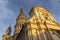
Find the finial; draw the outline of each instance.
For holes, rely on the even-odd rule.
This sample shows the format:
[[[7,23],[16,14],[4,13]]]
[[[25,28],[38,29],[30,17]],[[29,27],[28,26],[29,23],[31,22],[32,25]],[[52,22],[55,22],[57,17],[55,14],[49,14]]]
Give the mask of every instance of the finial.
[[[23,8],[23,6],[20,7]]]
[[[23,10],[23,6],[21,6],[20,13],[23,14],[24,13]]]

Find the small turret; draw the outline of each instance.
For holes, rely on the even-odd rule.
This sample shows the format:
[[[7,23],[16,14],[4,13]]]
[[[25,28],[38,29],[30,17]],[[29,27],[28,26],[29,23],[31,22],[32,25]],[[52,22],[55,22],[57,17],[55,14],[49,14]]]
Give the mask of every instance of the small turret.
[[[6,34],[11,34],[11,26],[9,26],[6,31]]]
[[[10,40],[14,38],[11,36],[11,27],[9,26],[6,31],[4,35],[2,36],[2,40]]]

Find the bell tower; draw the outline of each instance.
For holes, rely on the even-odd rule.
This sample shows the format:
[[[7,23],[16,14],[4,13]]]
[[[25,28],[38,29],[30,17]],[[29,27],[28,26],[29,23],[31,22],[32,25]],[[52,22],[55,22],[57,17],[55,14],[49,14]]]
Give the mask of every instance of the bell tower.
[[[20,13],[16,20],[15,31],[14,33],[15,35],[19,33],[21,29],[23,24],[24,24],[26,20],[26,16],[24,15],[23,8],[21,8],[20,11]]]

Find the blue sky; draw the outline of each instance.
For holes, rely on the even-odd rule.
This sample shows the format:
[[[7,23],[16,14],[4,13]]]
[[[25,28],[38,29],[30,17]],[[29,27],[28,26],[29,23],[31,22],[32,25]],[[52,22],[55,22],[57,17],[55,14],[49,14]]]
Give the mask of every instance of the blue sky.
[[[28,18],[29,15],[28,14],[30,10],[33,6],[42,6],[49,10],[50,11],[51,11],[54,17],[60,25],[60,5],[59,0],[0,0],[0,40],[2,40],[2,36],[5,32],[8,26],[11,25],[13,31],[14,29],[14,24],[15,26],[17,16],[19,15],[21,6],[23,6],[25,14]],[[12,31],[12,33],[13,33],[13,32]]]

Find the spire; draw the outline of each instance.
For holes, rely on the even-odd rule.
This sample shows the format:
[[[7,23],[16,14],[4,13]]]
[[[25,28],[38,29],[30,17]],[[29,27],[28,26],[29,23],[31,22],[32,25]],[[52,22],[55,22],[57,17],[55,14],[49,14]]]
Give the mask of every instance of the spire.
[[[23,7],[21,7],[19,16],[23,16],[26,17],[24,14],[24,12]]]
[[[6,31],[6,34],[10,34],[11,32],[11,27],[10,24]]]
[[[19,17],[18,15],[17,20],[21,18],[22,18],[26,19],[26,15],[25,17],[23,7],[21,7]]]

